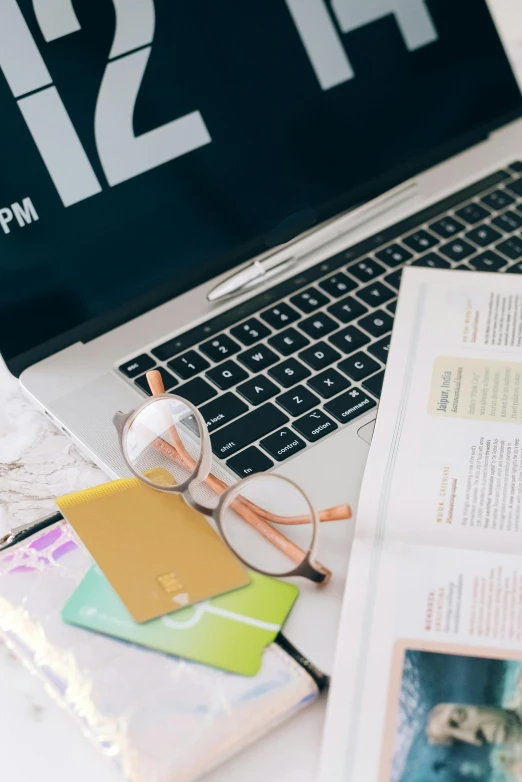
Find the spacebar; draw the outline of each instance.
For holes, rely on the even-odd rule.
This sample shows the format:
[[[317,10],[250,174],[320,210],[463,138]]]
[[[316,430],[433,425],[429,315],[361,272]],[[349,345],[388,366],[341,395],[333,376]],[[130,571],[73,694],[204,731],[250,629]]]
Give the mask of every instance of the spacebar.
[[[212,451],[220,458],[227,457],[235,453],[256,440],[287,423],[289,418],[271,403],[267,403],[211,435]]]

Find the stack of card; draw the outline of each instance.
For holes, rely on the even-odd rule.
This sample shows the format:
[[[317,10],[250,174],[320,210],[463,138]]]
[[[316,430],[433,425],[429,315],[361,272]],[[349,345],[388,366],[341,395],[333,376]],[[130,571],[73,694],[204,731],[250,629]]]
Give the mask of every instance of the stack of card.
[[[155,491],[136,479],[123,479],[60,498],[56,503],[97,564],[87,575],[65,607],[62,616],[66,622],[141,645],[251,677],[259,671],[264,650],[276,638],[298,595],[297,586],[247,571],[202,515],[188,506],[180,495]]]

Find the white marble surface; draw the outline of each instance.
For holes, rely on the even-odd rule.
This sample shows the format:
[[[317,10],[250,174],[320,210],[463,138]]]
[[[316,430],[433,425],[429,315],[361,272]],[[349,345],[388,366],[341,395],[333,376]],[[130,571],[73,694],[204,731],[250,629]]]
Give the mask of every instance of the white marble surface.
[[[122,782],[120,775],[110,762],[99,754],[80,734],[75,723],[59,710],[33,678],[0,645],[0,742],[2,777],[10,782],[23,782],[37,778],[45,782],[93,782]],[[17,383],[0,363],[0,532],[35,518],[51,510],[55,496],[103,481],[104,477],[98,468],[84,459],[74,446],[40,413],[22,396]],[[259,745],[247,751],[211,777],[211,782],[243,782],[248,775],[249,782],[261,782],[267,778],[275,782],[314,782],[324,705],[320,702]],[[518,0],[491,0],[491,4],[522,84],[522,3]]]
[[[26,782],[31,779],[39,779],[43,782],[110,782],[125,782],[111,761],[105,758],[83,737],[74,721],[58,707],[42,688],[40,681],[32,677],[0,643],[0,775],[11,782]],[[0,359],[0,533],[53,510],[56,496],[107,480],[98,467],[86,460],[64,435],[22,395],[18,383],[6,370]],[[206,782],[244,782],[246,768],[250,782],[264,782],[268,777],[275,782],[314,782],[325,704],[321,700],[271,736],[246,751],[208,777]]]
[[[18,383],[1,364],[0,369],[0,532],[49,512],[55,507],[53,499],[61,494],[89,486],[104,480],[104,476],[96,466],[86,461],[65,436],[25,399],[20,390]]]

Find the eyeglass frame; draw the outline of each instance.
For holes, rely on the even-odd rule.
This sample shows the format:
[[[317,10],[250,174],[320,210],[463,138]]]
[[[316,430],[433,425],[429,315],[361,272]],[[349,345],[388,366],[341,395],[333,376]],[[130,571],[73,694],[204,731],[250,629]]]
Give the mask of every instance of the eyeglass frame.
[[[133,475],[152,489],[170,494],[180,494],[190,507],[208,517],[212,518],[223,540],[239,560],[247,567],[264,575],[279,578],[302,577],[324,587],[331,578],[331,572],[319,563],[314,561],[320,524],[316,510],[307,493],[293,480],[285,476],[278,475],[276,479],[284,481],[298,491],[304,498],[311,512],[311,520],[313,524],[312,539],[303,559],[295,568],[286,572],[276,574],[254,566],[240,555],[229,542],[223,528],[221,517],[227,502],[240,486],[245,486],[260,478],[259,474],[243,478],[230,486],[219,497],[217,505],[213,508],[209,508],[198,502],[190,491],[193,486],[198,486],[205,482],[212,472],[212,461],[213,457],[209,431],[206,422],[198,409],[189,401],[180,396],[168,393],[154,395],[128,413],[118,412],[113,416],[113,422],[118,434],[120,449],[127,465]],[[126,448],[127,435],[134,421],[146,408],[163,400],[180,402],[188,408],[194,417],[199,427],[201,435],[201,450],[192,474],[185,481],[168,486],[159,486],[151,481],[134,467]]]

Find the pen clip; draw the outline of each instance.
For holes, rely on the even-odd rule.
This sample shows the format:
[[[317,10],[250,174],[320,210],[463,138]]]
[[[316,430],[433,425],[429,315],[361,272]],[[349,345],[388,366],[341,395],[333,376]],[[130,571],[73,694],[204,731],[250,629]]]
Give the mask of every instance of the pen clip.
[[[64,519],[60,511],[55,513],[41,517],[28,523],[12,529],[5,534],[0,539],[0,552],[44,529]]]
[[[282,273],[292,266],[296,264],[299,258],[293,257],[272,268],[274,269],[264,270],[262,274],[256,277],[243,285],[240,290],[237,291],[236,295],[243,291],[250,289],[264,283],[267,280],[277,275]]]

